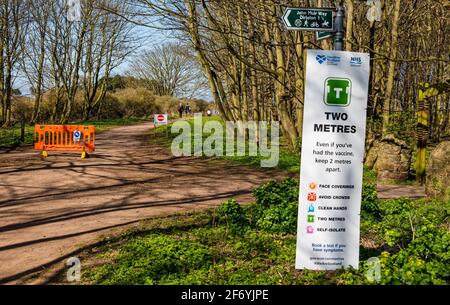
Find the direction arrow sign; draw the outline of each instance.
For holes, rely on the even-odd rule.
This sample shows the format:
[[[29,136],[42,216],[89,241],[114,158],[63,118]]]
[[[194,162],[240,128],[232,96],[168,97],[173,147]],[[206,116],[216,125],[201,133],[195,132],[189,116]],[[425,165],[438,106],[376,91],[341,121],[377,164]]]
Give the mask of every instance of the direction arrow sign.
[[[333,37],[334,33],[332,32],[319,31],[317,32],[316,33],[316,40],[318,41]]]
[[[313,8],[287,8],[283,16],[283,20],[286,26],[290,30],[300,30],[315,31],[334,32],[334,26],[333,9]]]

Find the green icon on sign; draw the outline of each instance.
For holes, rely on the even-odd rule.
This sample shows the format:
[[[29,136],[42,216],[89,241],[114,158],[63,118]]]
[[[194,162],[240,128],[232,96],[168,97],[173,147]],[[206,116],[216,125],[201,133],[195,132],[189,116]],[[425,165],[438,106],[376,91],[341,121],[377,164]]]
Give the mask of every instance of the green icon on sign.
[[[314,215],[308,215],[308,220],[307,218],[308,223],[312,223],[316,220],[314,220]]]
[[[326,105],[333,106],[340,106],[344,107],[349,105],[351,101],[351,96],[352,84],[349,79],[337,78],[327,78],[325,82],[324,95],[324,101]]]

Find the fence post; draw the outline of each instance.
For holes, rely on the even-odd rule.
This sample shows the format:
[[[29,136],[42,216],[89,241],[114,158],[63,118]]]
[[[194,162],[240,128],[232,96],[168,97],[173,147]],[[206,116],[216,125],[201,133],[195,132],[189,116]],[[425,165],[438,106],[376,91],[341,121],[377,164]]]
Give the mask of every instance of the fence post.
[[[25,141],[25,122],[23,119],[21,122],[21,128],[20,143],[22,143],[22,145]]]

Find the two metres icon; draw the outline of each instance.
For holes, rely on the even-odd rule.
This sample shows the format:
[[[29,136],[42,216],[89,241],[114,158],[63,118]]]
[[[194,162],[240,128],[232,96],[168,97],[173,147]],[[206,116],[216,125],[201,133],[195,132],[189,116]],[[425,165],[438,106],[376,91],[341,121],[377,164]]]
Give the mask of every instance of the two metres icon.
[[[351,101],[351,97],[352,85],[351,81],[349,79],[339,78],[328,78],[325,80],[324,93],[324,101],[326,105],[333,106],[337,106],[344,107],[349,105]]]

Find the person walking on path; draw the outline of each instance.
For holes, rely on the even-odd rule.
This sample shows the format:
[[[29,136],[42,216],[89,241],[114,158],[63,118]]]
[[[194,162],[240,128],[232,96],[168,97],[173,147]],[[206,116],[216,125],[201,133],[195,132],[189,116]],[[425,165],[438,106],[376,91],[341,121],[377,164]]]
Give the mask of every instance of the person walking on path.
[[[180,118],[182,118],[183,113],[185,109],[183,108],[185,108],[181,102],[178,107],[178,110]]]

